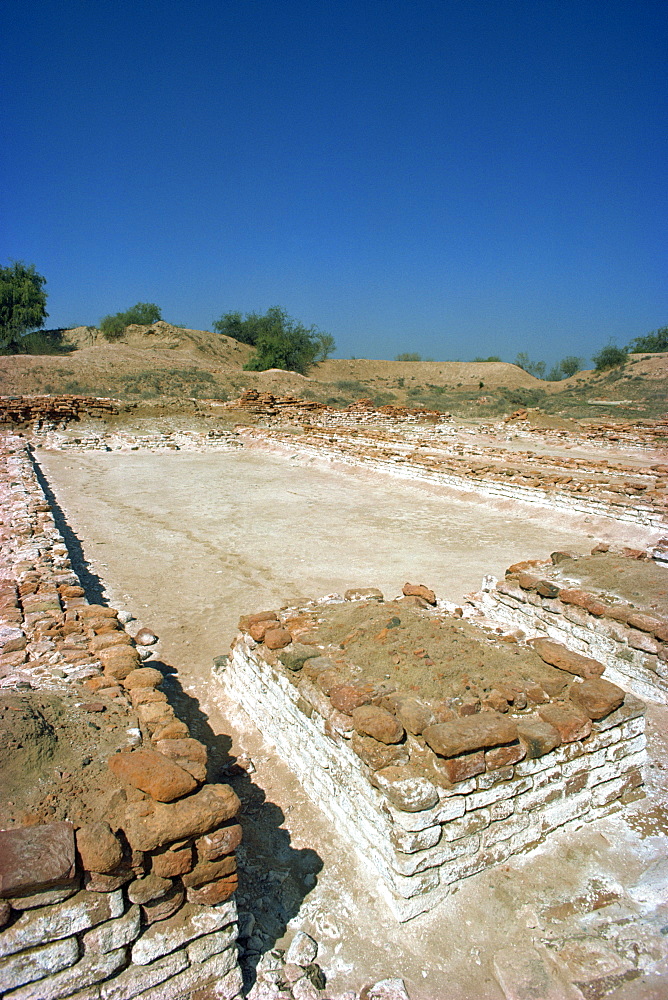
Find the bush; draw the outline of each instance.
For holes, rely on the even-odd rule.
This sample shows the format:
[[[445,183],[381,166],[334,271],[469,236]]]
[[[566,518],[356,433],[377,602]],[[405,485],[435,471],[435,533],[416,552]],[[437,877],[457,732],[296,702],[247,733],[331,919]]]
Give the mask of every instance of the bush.
[[[0,348],[6,353],[18,353],[22,338],[29,332],[42,327],[47,316],[46,307],[45,278],[37,273],[34,265],[26,265],[21,262],[14,262],[11,266],[0,268]]]
[[[394,360],[397,362],[419,362],[423,360],[420,354],[415,352],[404,352],[406,353],[401,353],[395,356]]]
[[[530,361],[528,354],[521,352],[517,356],[515,362],[516,365],[528,373],[533,375],[534,377],[542,379],[545,374],[545,362],[541,361],[534,362]]]
[[[139,302],[124,312],[105,316],[100,322],[100,330],[107,340],[112,342],[121,338],[128,326],[133,325],[149,326],[161,319],[161,309],[153,303],[143,303]]]
[[[618,367],[625,364],[627,360],[627,351],[624,349],[611,344],[602,349],[598,354],[594,355],[592,359],[594,362],[596,371],[604,371]]]
[[[334,338],[329,334],[319,330],[316,326],[306,327],[300,322],[290,317],[282,307],[273,306],[264,314],[250,313],[244,318],[240,312],[229,312],[213,323],[213,330],[256,348],[255,353],[245,366],[245,370],[262,371],[271,368],[279,368],[305,374],[314,364],[326,360],[335,348]]]
[[[495,355],[487,357],[475,357],[473,360],[474,363],[481,363],[500,362],[503,360],[498,356]]]
[[[642,337],[636,338],[628,345],[627,351],[631,353],[661,353],[668,352],[668,326],[665,326]]]

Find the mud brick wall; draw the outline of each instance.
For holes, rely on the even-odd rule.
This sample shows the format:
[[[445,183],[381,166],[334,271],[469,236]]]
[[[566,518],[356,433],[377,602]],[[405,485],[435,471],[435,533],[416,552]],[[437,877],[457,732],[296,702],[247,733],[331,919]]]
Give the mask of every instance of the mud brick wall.
[[[470,451],[457,443],[450,444],[440,428],[405,427],[402,434],[398,427],[354,429],[346,426],[345,413],[327,416],[334,424],[325,429],[304,425],[304,436],[296,438],[275,429],[253,427],[244,429],[242,438],[247,446],[281,451],[287,447],[292,454],[371,469],[407,479],[429,482],[494,498],[518,500],[547,509],[565,510],[577,514],[591,514],[668,531],[666,508],[668,484],[668,466],[659,465],[640,471],[615,466],[605,460],[595,463],[563,458],[546,457],[529,452],[509,458],[508,454],[494,448]]]
[[[160,687],[164,676],[146,658],[156,637],[146,628],[133,641],[113,608],[87,603],[21,438],[7,436],[0,441],[0,528],[3,543],[0,561],[0,711],[2,728],[11,735],[12,716],[39,708],[41,695],[60,700],[84,732],[94,718],[91,751],[76,774],[56,772],[61,785],[47,796],[35,790],[27,817],[6,796],[1,806],[5,829],[0,830],[0,995],[15,1000],[125,1000],[132,997],[155,1000],[201,995],[231,1000],[240,996],[242,981],[237,959],[235,890],[237,885],[235,850],[241,839],[238,798],[229,786],[207,782],[207,750],[177,717]],[[50,788],[53,769],[45,766],[38,783]],[[0,754],[18,754],[22,748],[3,745]]]
[[[595,658],[606,664],[605,676],[623,688],[644,699],[668,704],[668,621],[650,610],[575,586],[561,586],[546,577],[551,563],[533,563],[509,568],[504,580],[497,582],[492,589],[479,595],[478,606],[490,619],[516,626],[531,636],[547,636],[578,652]],[[657,591],[667,570],[657,565]],[[657,563],[665,561],[665,549],[659,545],[656,550]],[[628,558],[636,558],[645,554],[632,551]],[[555,553],[559,560],[565,554]]]
[[[112,400],[94,397],[65,394],[61,395],[43,395],[8,397],[0,395],[0,423],[22,425],[26,423],[48,421],[57,423],[80,419],[83,415],[99,417],[118,413],[118,404]]]
[[[247,712],[299,778],[307,793],[366,862],[371,860],[379,875],[379,890],[400,922],[434,908],[459,881],[538,844],[556,828],[596,819],[639,793],[645,757],[644,704],[611,685],[591,679],[571,689],[571,701],[541,706],[543,714],[515,720],[491,710],[418,731],[422,738],[408,735],[391,747],[369,736],[369,723],[336,708],[307,671],[323,651],[294,642],[276,614],[269,631],[255,641],[267,622],[247,620],[245,629],[234,642],[230,660],[216,671],[225,692]],[[398,725],[389,711],[375,709],[382,726]],[[425,776],[425,760],[440,777],[436,782]]]

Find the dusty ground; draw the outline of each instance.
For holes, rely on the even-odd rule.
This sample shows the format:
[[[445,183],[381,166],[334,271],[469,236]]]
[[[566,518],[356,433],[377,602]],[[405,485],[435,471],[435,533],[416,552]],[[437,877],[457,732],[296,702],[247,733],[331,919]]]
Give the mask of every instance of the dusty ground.
[[[377,899],[374,876],[309,803],[292,773],[274,755],[247,718],[222,698],[210,680],[211,657],[226,650],[239,614],[356,585],[377,585],[391,597],[407,579],[432,585],[440,595],[455,599],[518,559],[544,557],[557,548],[586,552],[595,538],[621,530],[589,519],[547,518],[514,505],[471,504],[419,486],[356,474],[340,475],[298,466],[274,457],[243,452],[214,455],[88,454],[40,453],[39,459],[93,572],[103,580],[112,605],[129,610],[161,633],[160,656],[179,672],[172,682],[175,696],[196,735],[213,745],[223,778],[230,778],[244,799],[246,844],[239,900],[243,911],[254,914],[261,947],[282,942],[286,927],[303,927],[321,942],[320,961],[337,992],[392,974],[403,975],[413,1000],[504,1000],[493,967],[494,956],[506,948],[518,956],[532,943],[555,951],[593,936],[615,943],[615,954],[634,954],[634,963],[619,960],[612,975],[586,982],[577,996],[597,1000],[615,988],[614,1000],[665,1000],[668,971],[668,909],[644,922],[632,891],[644,871],[667,856],[668,840],[663,822],[668,758],[662,739],[655,735],[649,779],[653,797],[580,831],[555,835],[548,846],[470,879],[432,915],[398,926]],[[668,712],[652,710],[652,732],[667,731]],[[229,767],[229,748],[245,768]]]
[[[546,577],[561,582],[571,581],[584,589],[611,596],[622,601],[656,612],[660,617],[668,617],[668,570],[665,566],[652,561],[633,560],[611,552],[566,561],[553,567],[547,567]]]

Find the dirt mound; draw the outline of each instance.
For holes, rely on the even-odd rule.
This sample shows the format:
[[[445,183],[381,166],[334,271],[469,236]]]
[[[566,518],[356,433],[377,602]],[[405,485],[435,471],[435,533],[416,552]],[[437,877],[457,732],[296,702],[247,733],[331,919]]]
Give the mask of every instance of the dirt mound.
[[[320,381],[336,382],[343,379],[372,380],[389,385],[399,382],[455,388],[478,388],[481,382],[488,388],[503,386],[510,388],[519,387],[533,389],[542,386],[542,382],[515,365],[503,362],[405,362],[359,359],[351,360],[331,359],[318,365],[312,374]]]
[[[106,760],[126,739],[127,717],[109,699],[85,700],[68,690],[61,693],[7,690],[0,694],[0,772],[3,784],[3,794],[0,806],[0,829],[7,829],[17,825],[30,825],[68,818],[82,822],[102,817],[110,812],[110,803],[120,786],[106,766]]]

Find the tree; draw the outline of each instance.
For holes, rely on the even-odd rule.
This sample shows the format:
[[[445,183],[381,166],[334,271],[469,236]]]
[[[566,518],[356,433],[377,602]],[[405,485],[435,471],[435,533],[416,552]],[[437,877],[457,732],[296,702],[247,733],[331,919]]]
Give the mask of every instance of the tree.
[[[397,362],[420,362],[423,360],[420,354],[415,352],[404,352],[396,355],[394,360]]]
[[[0,269],[0,347],[14,352],[25,334],[42,327],[47,316],[46,307],[46,293],[43,287],[46,283],[46,279],[36,271],[35,265],[27,265],[22,262],[15,262],[11,265]]]
[[[576,356],[567,356],[562,359],[559,366],[565,377],[570,377],[582,370],[583,364],[583,359]]]
[[[530,361],[528,354],[521,352],[517,355],[515,362],[516,365],[524,370],[528,373],[533,375],[537,378],[543,378],[545,374],[545,362],[541,361],[535,362]]]
[[[605,347],[592,358],[594,362],[596,371],[605,371],[625,364],[627,360],[627,353],[625,349],[610,344]]]
[[[474,363],[483,363],[500,362],[502,361],[501,357],[494,355],[486,357],[477,356],[473,360]]]
[[[111,341],[119,339],[129,325],[140,325],[149,326],[161,319],[161,309],[153,303],[145,303],[139,302],[125,311],[103,317],[99,327],[106,339]]]
[[[331,335],[319,330],[316,326],[306,327],[300,322],[290,317],[282,307],[276,306],[269,308],[265,314],[250,313],[244,318],[240,312],[228,312],[212,324],[214,331],[256,348],[255,353],[245,365],[246,370],[262,371],[271,368],[280,368],[305,374],[312,365],[325,360],[335,350],[335,341]]]
[[[631,353],[659,353],[668,352],[668,326],[665,326],[642,337],[636,338],[629,344],[626,350]]]

